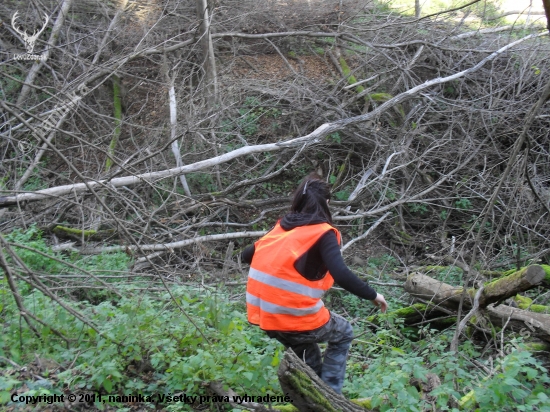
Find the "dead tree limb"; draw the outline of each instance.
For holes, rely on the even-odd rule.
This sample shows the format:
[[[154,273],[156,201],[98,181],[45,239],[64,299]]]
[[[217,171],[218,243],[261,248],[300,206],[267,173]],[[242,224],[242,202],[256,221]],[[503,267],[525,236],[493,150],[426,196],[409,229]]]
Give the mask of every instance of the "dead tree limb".
[[[169,101],[170,113],[171,135],[171,149],[175,158],[177,167],[183,166],[183,163],[177,138],[177,104],[175,84],[176,72],[174,66],[174,72],[172,78],[166,73],[169,83]],[[191,197],[191,194],[185,175],[181,173],[180,180],[184,191],[187,196]]]
[[[521,270],[505,277],[486,284],[480,298],[480,307],[485,307],[490,304],[504,300],[517,294],[530,289],[540,284],[545,278],[546,274],[543,268],[538,265],[533,265],[521,269]]]
[[[483,314],[490,320],[493,325],[503,327],[509,319],[508,326],[511,330],[522,333],[526,333],[550,343],[550,315],[528,311],[503,305],[496,307],[488,307],[480,311]]]
[[[284,393],[288,395],[293,401],[293,405],[297,408],[299,412],[364,412],[368,410],[348,400],[341,395],[336,393],[322,381],[312,369],[299,359],[292,350],[287,349],[282,360],[278,370],[279,381]]]
[[[361,123],[375,118],[394,106],[403,102],[408,99],[433,86],[440,85],[474,73],[486,64],[520,43],[549,33],[532,34],[504,46],[483,59],[474,66],[462,71],[443,78],[437,78],[429,80],[402,93],[390,99],[369,113],[344,119],[330,123],[325,123],[307,135],[276,143],[264,144],[252,146],[246,146],[218,156],[180,167],[154,172],[116,178],[109,180],[99,180],[55,187],[27,193],[17,194],[10,196],[0,197],[0,207],[12,205],[25,201],[36,201],[54,197],[63,196],[70,193],[76,194],[88,191],[98,187],[108,185],[113,187],[128,186],[145,181],[154,181],[204,169],[218,165],[243,156],[255,153],[277,151],[286,148],[319,143],[321,139],[336,131],[341,130],[350,125]]]
[[[387,212],[381,217],[371,226],[370,226],[368,230],[361,235],[356,238],[353,239],[346,243],[341,249],[342,252],[354,243],[369,236],[375,228],[381,224],[390,214],[390,212]]]
[[[526,322],[536,326],[533,330],[533,335],[550,342],[550,315],[523,310],[502,305],[498,306],[490,306],[491,304],[502,301],[523,291],[531,289],[540,284],[546,275],[543,268],[537,265],[533,265],[498,280],[485,284],[481,292],[473,288],[465,290],[461,287],[455,287],[422,274],[415,273],[408,278],[405,284],[405,290],[415,297],[430,301],[432,304],[456,311],[460,304],[464,293],[463,305],[464,309],[471,309],[475,300],[479,313],[485,316],[495,325],[501,327],[508,322],[508,327],[515,331],[520,331],[526,328]],[[475,322],[483,322],[477,318]]]
[[[262,236],[267,232],[263,231],[247,231],[243,232],[238,232],[200,236],[193,238],[169,243],[142,245],[127,245],[93,248],[86,248],[79,251],[84,254],[91,254],[121,251],[162,251],[184,247],[193,244],[201,242],[231,239],[246,237],[258,237]]]
[[[500,279],[485,284],[484,289],[479,297],[479,304],[480,308],[486,307],[492,303],[500,302],[510,297],[539,285],[544,279],[546,274],[543,268],[538,265],[533,265],[521,269],[521,270]],[[454,309],[459,305],[463,291],[463,287],[453,286],[419,273],[415,273],[408,278],[405,284],[405,290],[415,297],[421,298],[425,300],[430,300],[445,307]],[[477,292],[475,288],[471,288],[466,290],[467,295],[464,301],[465,308],[471,308],[473,304],[473,300]]]

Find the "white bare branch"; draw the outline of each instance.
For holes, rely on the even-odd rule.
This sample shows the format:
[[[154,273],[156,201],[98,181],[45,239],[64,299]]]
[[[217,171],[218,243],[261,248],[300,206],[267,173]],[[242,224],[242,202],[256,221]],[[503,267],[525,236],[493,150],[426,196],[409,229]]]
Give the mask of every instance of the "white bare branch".
[[[250,146],[246,146],[218,156],[180,167],[137,175],[120,177],[109,180],[90,181],[82,183],[54,187],[33,192],[17,194],[0,198],[0,206],[6,206],[25,201],[36,201],[54,197],[64,196],[70,193],[82,193],[93,188],[104,186],[120,187],[133,185],[145,181],[151,182],[209,168],[232,160],[240,157],[255,153],[278,151],[287,148],[318,143],[321,139],[334,132],[350,125],[368,121],[375,118],[389,109],[433,86],[443,84],[471,74],[478,70],[486,64],[520,43],[542,36],[548,35],[548,32],[536,34],[531,34],[506,45],[491,54],[472,67],[457,73],[441,78],[432,79],[425,82],[393,97],[369,113],[329,123],[325,123],[307,135],[280,142]]]

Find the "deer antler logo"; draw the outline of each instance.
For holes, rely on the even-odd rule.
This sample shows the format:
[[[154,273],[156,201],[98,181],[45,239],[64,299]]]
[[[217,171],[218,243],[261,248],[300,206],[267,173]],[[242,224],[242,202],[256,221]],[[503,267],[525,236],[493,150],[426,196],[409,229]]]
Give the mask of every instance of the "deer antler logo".
[[[49,21],[47,14],[44,14],[45,20],[43,27],[37,32],[33,32],[33,34],[29,36],[26,32],[21,30],[16,27],[16,22],[18,15],[18,11],[16,11],[12,17],[11,23],[14,29],[23,39],[26,44],[27,53],[31,54],[33,53],[34,47],[37,39],[40,35],[45,29]]]

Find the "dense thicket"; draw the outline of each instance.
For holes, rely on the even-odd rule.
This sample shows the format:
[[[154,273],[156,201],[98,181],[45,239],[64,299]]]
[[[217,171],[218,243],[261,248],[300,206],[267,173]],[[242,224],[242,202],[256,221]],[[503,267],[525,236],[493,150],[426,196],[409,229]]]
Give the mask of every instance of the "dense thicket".
[[[66,303],[86,299],[96,303],[130,296],[119,284],[137,280],[156,290],[172,284],[240,283],[245,272],[237,256],[242,246],[252,242],[289,208],[289,195],[302,177],[315,170],[332,184],[334,221],[344,232],[346,243],[359,237],[375,222],[379,225],[368,237],[345,246],[344,255],[359,271],[386,267],[367,260],[373,253],[406,273],[421,265],[454,264],[462,269],[456,283],[476,284],[505,269],[522,267],[534,262],[549,264],[550,162],[548,131],[550,127],[548,37],[542,27],[519,24],[504,26],[479,5],[416,18],[399,15],[385,3],[342,0],[277,1],[273,0],[217,1],[44,1],[38,4],[9,0],[0,4],[2,61],[0,65],[0,233],[5,299],[18,307],[31,334],[39,335],[48,322],[28,308],[27,294],[36,289],[101,335],[102,327],[89,318],[88,308]],[[33,49],[45,60],[19,60],[26,46],[16,29],[31,33],[41,27],[45,12],[50,20]],[[395,305],[409,301],[393,289],[390,293]],[[541,291],[534,304],[548,305],[549,297]],[[20,15],[13,28],[9,23],[16,10]],[[41,261],[46,255],[55,257],[55,264]],[[69,330],[57,331],[70,341]]]

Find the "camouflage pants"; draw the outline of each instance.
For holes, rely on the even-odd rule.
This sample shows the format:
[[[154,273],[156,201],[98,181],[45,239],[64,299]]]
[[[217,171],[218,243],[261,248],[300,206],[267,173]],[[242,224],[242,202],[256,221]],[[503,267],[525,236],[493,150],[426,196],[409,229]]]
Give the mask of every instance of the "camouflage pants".
[[[353,331],[349,322],[341,316],[331,312],[331,318],[327,324],[315,330],[303,332],[286,332],[266,331],[269,337],[276,339],[284,345],[291,348],[296,354],[300,358],[316,372],[321,379],[337,393],[341,393],[345,375],[347,356],[351,342],[353,338]],[[319,342],[329,342],[322,360],[320,349],[318,345]]]

